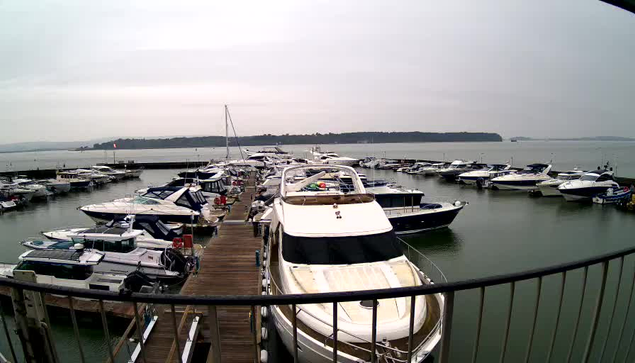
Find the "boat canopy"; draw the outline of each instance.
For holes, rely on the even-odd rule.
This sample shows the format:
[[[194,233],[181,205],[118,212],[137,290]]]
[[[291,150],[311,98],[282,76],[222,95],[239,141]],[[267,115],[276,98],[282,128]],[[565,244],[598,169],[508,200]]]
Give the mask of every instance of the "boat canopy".
[[[194,192],[190,191],[189,187],[157,187],[153,188],[149,188],[146,193],[141,196],[145,198],[160,199],[172,202],[179,206],[188,208],[193,210],[200,211],[203,205],[207,203],[204,197],[200,192]]]

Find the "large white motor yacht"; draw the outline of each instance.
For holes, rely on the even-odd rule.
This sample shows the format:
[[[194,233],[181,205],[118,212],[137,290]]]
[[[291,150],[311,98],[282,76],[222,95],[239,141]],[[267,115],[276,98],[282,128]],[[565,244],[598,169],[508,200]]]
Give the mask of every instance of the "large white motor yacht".
[[[151,215],[159,217],[163,222],[170,223],[176,223],[195,224],[199,222],[199,218],[202,218],[201,223],[215,223],[217,218],[213,216],[204,197],[198,193],[192,193],[189,187],[178,188],[170,188],[162,187],[160,188],[149,188],[145,195],[119,199],[109,202],[84,206],[79,209],[97,222],[105,222],[123,218],[128,215]],[[160,196],[155,195],[154,190],[160,190]]]
[[[323,152],[319,147],[315,147],[310,151],[313,155],[316,162],[323,164],[335,165],[354,166],[359,165],[360,159],[357,159],[339,155],[333,152]]]
[[[566,172],[558,173],[557,177],[537,184],[538,189],[542,196],[548,197],[555,196],[563,196],[558,189],[559,186],[567,181],[579,179],[585,172],[581,170],[575,169]]]
[[[559,185],[558,190],[564,197],[568,201],[590,201],[594,196],[607,192],[607,190],[619,187],[619,184],[614,180],[612,171],[600,170],[595,170],[584,174],[577,180],[572,180]]]
[[[553,166],[546,164],[541,164],[537,163],[528,165],[526,168],[518,172],[512,173],[494,178],[492,180],[493,187],[500,189],[517,190],[525,190],[529,191],[536,190],[538,183],[551,179],[552,178],[548,174]]]
[[[114,181],[120,181],[127,177],[126,172],[113,169],[113,168],[103,165],[96,165],[91,167],[91,169],[99,173],[110,176],[114,178]]]
[[[279,196],[273,202],[269,228],[267,260],[268,294],[302,294],[367,290],[419,286],[433,282],[404,256],[391,224],[373,195],[366,193],[364,186],[354,169],[344,166],[313,165],[286,168],[283,173]],[[406,357],[411,313],[411,298],[380,299],[375,307],[372,301],[352,301],[337,304],[338,349],[337,362],[363,362],[371,360],[370,354],[373,308],[377,310],[377,335],[378,361],[391,361],[388,356]],[[332,338],[333,306],[329,304],[297,305],[295,312],[290,306],[272,306],[271,311],[279,334],[288,350],[293,350],[293,331],[292,316],[296,313],[298,330],[297,337],[300,362],[331,362],[333,357]],[[413,362],[422,362],[440,341],[443,298],[441,294],[416,297],[414,309],[414,337]],[[352,180],[352,188],[326,187],[320,180],[329,174],[347,174]],[[316,191],[315,184],[321,187]]]

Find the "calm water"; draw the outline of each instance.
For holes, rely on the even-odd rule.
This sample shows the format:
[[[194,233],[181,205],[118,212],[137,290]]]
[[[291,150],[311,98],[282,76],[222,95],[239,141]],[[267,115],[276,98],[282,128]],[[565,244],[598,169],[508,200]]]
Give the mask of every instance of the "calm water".
[[[410,158],[440,160],[450,160],[459,158],[492,162],[512,162],[516,166],[523,166],[530,163],[553,161],[555,170],[565,170],[577,167],[587,169],[596,168],[600,163],[608,161],[617,166],[618,175],[635,177],[635,142],[555,142],[533,141],[532,142],[466,143],[361,144],[324,145],[324,149],[328,149],[348,156],[357,157],[373,156],[395,158]],[[85,167],[97,163],[113,161],[113,152],[95,151],[76,152],[72,151],[50,151],[46,152],[14,153],[0,154],[0,171],[10,171],[64,167]],[[119,150],[114,155],[116,160],[144,162],[175,161],[200,161],[224,158],[225,148],[193,148],[189,149]],[[288,145],[283,148],[299,157],[307,157],[311,145]],[[237,148],[231,148],[232,158],[240,155]],[[259,147],[251,147],[254,151]]]
[[[635,215],[623,213],[610,207],[569,203],[559,198],[531,198],[524,192],[478,191],[473,188],[445,183],[440,180],[385,171],[366,171],[370,178],[390,179],[406,187],[421,189],[427,196],[466,200],[470,203],[459,215],[449,229],[406,238],[439,265],[450,281],[488,276],[546,266],[587,257],[632,246],[635,233]],[[621,143],[575,143],[519,142],[521,143],[451,144],[451,149],[441,151],[444,144],[339,145],[330,149],[345,155],[360,156],[368,155],[438,159],[463,157],[477,159],[481,153],[486,161],[506,161],[512,154],[516,165],[549,159],[553,152],[556,168],[591,167],[601,161],[601,153],[615,155],[621,171],[632,170],[629,175],[635,176],[635,168],[624,155],[635,152],[635,144]],[[0,228],[4,241],[0,248],[1,260],[11,262],[23,251],[18,242],[28,237],[37,236],[40,231],[61,227],[86,225],[92,222],[75,208],[82,205],[110,200],[132,194],[134,190],[150,184],[156,185],[169,180],[176,170],[148,170],[137,180],[110,185],[92,192],[75,193],[0,216]],[[479,362],[498,360],[507,310],[508,287],[498,287],[487,291]],[[478,292],[457,293],[457,303],[453,336],[453,362],[470,361],[478,305]],[[512,328],[507,362],[523,361],[535,296],[535,282],[517,284]],[[540,362],[544,360],[554,318],[559,281],[557,277],[545,279],[537,331],[531,361]],[[580,294],[580,273],[575,273],[568,278],[562,324],[554,354],[554,361],[563,361],[569,348],[572,327]],[[577,361],[587,336],[588,320],[597,291],[598,270],[592,268],[584,307],[581,334],[577,338],[572,361]],[[141,161],[180,160],[192,156],[193,149],[129,151],[128,157]],[[84,349],[97,357],[105,357],[104,343],[99,331],[90,330],[90,326],[99,323],[88,318],[82,326],[87,332],[81,336]],[[73,161],[84,166],[101,160],[91,158],[92,153],[55,152],[51,153],[32,153],[43,161],[45,157],[77,156]],[[71,339],[72,333],[67,321],[61,319],[57,324],[62,336]],[[614,295],[617,266],[611,264],[608,293]],[[222,150],[200,150],[201,160],[222,156]],[[608,309],[605,308],[597,339],[606,334]],[[630,278],[633,273],[633,262],[629,258],[624,274]],[[285,148],[300,154],[306,149],[298,146]],[[2,160],[27,154],[1,154]],[[609,347],[607,362],[616,346],[612,340]],[[620,302],[615,316],[624,313],[624,304]],[[630,318],[626,328],[629,334],[634,326]],[[74,351],[71,343],[64,346],[70,351]],[[620,301],[626,298],[623,292]]]

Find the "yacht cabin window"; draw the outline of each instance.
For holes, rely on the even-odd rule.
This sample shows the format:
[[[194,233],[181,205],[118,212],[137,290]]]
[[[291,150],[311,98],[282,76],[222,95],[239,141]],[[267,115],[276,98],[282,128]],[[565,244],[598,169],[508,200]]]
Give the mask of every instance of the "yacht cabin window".
[[[399,243],[393,231],[371,235],[339,237],[298,237],[283,233],[282,255],[285,261],[298,264],[337,265],[343,265],[384,261],[401,256],[403,254]]]
[[[92,272],[92,266],[71,265],[51,263],[45,263],[29,261],[21,261],[16,267],[17,270],[30,271],[34,271],[36,275],[51,276],[62,279],[85,280],[91,276]]]
[[[115,252],[126,253],[131,251],[135,249],[135,241],[131,237],[131,239],[115,241],[113,242],[108,241],[90,240],[82,242],[85,249],[95,249],[106,252]]]

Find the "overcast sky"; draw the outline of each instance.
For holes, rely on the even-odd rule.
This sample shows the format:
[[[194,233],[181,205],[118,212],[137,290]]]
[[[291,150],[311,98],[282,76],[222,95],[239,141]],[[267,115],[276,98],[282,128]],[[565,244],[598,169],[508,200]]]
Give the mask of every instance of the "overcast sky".
[[[223,135],[223,104],[228,103],[239,135],[359,131],[488,131],[501,133],[504,137],[521,136],[574,137],[600,135],[635,136],[635,41],[635,15],[596,0],[334,1],[330,2],[208,1],[199,3],[146,1],[50,1],[0,0],[0,143],[31,141],[76,141],[115,136]]]

